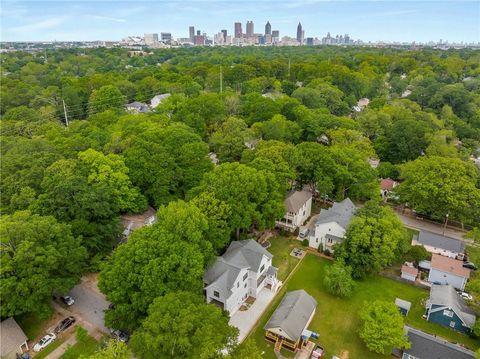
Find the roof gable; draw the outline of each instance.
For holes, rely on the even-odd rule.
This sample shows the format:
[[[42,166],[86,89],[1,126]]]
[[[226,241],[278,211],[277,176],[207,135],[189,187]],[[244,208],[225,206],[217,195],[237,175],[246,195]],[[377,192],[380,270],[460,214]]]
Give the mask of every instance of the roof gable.
[[[324,223],[335,222],[337,223],[345,229],[347,228],[354,216],[357,208],[349,198],[345,198],[342,202],[335,202],[331,208],[321,210],[317,220],[316,224],[320,224]]]
[[[456,315],[460,318],[465,325],[471,328],[475,324],[476,317],[473,311],[457,293],[452,285],[435,285],[435,284],[431,286],[429,302],[430,306],[437,305],[442,307],[446,307],[454,311]]]
[[[440,271],[458,276],[466,278],[469,278],[470,274],[470,269],[463,267],[463,262],[459,260],[454,259],[437,254],[432,254],[431,269],[435,269]]]
[[[312,198],[312,194],[305,190],[301,190],[303,191],[293,191],[288,194],[284,202],[286,208],[288,212],[296,213],[308,200]]]
[[[264,328],[265,330],[280,328],[293,340],[298,340],[306,326],[317,305],[317,301],[304,290],[298,290],[296,291],[288,292],[267,323]]]
[[[0,357],[8,356],[7,355],[17,351],[19,348],[27,339],[26,335],[20,327],[12,317],[0,322],[0,334],[1,338],[0,343]]]

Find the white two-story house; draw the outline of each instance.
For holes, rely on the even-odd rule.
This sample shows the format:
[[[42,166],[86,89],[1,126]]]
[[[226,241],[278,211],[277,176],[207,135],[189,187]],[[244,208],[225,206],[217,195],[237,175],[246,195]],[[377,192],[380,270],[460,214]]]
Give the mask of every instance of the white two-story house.
[[[278,290],[277,269],[272,266],[272,255],[254,240],[233,241],[225,253],[209,268],[204,275],[204,290],[207,303],[213,303],[232,314],[236,312],[242,305],[248,297],[256,298],[259,293],[262,289],[274,291]]]
[[[282,227],[288,230],[293,231],[297,228],[304,224],[305,221],[309,218],[311,214],[312,200],[312,193],[306,190],[301,191],[291,191],[287,196],[284,202],[286,208],[286,212],[283,218],[276,222],[277,226]]]
[[[349,198],[347,198],[341,202],[335,202],[331,208],[327,209],[322,209],[315,224],[315,230],[313,235],[309,237],[309,246],[315,248],[321,247],[324,250],[328,250],[332,253],[334,245],[343,241],[347,228],[354,216],[357,208]]]

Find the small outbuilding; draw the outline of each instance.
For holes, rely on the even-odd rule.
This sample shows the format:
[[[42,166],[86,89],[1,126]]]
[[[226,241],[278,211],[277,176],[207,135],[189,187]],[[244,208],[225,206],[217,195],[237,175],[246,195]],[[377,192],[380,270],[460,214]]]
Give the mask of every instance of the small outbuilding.
[[[275,344],[275,348],[284,348],[294,352],[306,345],[309,339],[302,335],[307,328],[314,316],[317,304],[317,301],[304,290],[297,290],[287,293],[265,326],[265,339]]]
[[[411,266],[403,265],[401,269],[401,278],[414,282],[415,282],[419,272],[417,268]]]
[[[10,317],[0,323],[0,358],[5,359],[13,359],[17,357],[17,354],[23,354],[24,350],[28,351],[27,337],[21,328],[14,319],[15,318]]]
[[[407,316],[410,310],[411,306],[411,302],[398,298],[395,299],[395,304],[399,309],[402,315]]]

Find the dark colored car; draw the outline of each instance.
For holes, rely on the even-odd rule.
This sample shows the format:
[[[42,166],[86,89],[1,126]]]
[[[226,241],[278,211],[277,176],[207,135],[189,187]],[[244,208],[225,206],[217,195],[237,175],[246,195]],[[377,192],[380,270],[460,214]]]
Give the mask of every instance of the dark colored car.
[[[477,268],[475,264],[471,262],[465,262],[464,264],[463,262],[463,267],[473,270],[477,270]]]
[[[127,333],[121,330],[114,330],[112,333],[112,337],[117,340],[122,342],[127,343],[129,339],[130,335]]]
[[[64,319],[55,327],[54,332],[57,334],[65,330],[75,323],[76,319],[72,316],[70,316]]]

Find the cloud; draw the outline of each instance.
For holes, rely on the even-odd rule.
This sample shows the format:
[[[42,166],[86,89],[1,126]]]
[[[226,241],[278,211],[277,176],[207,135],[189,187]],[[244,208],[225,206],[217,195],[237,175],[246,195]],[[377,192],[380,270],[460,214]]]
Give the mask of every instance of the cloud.
[[[127,20],[122,18],[113,17],[97,15],[89,15],[87,16],[94,19],[110,21],[114,22],[123,23],[127,22]]]
[[[31,32],[39,30],[49,29],[54,28],[64,23],[68,18],[66,17],[52,17],[46,19],[19,26],[15,26],[8,29],[11,33],[18,32]]]

